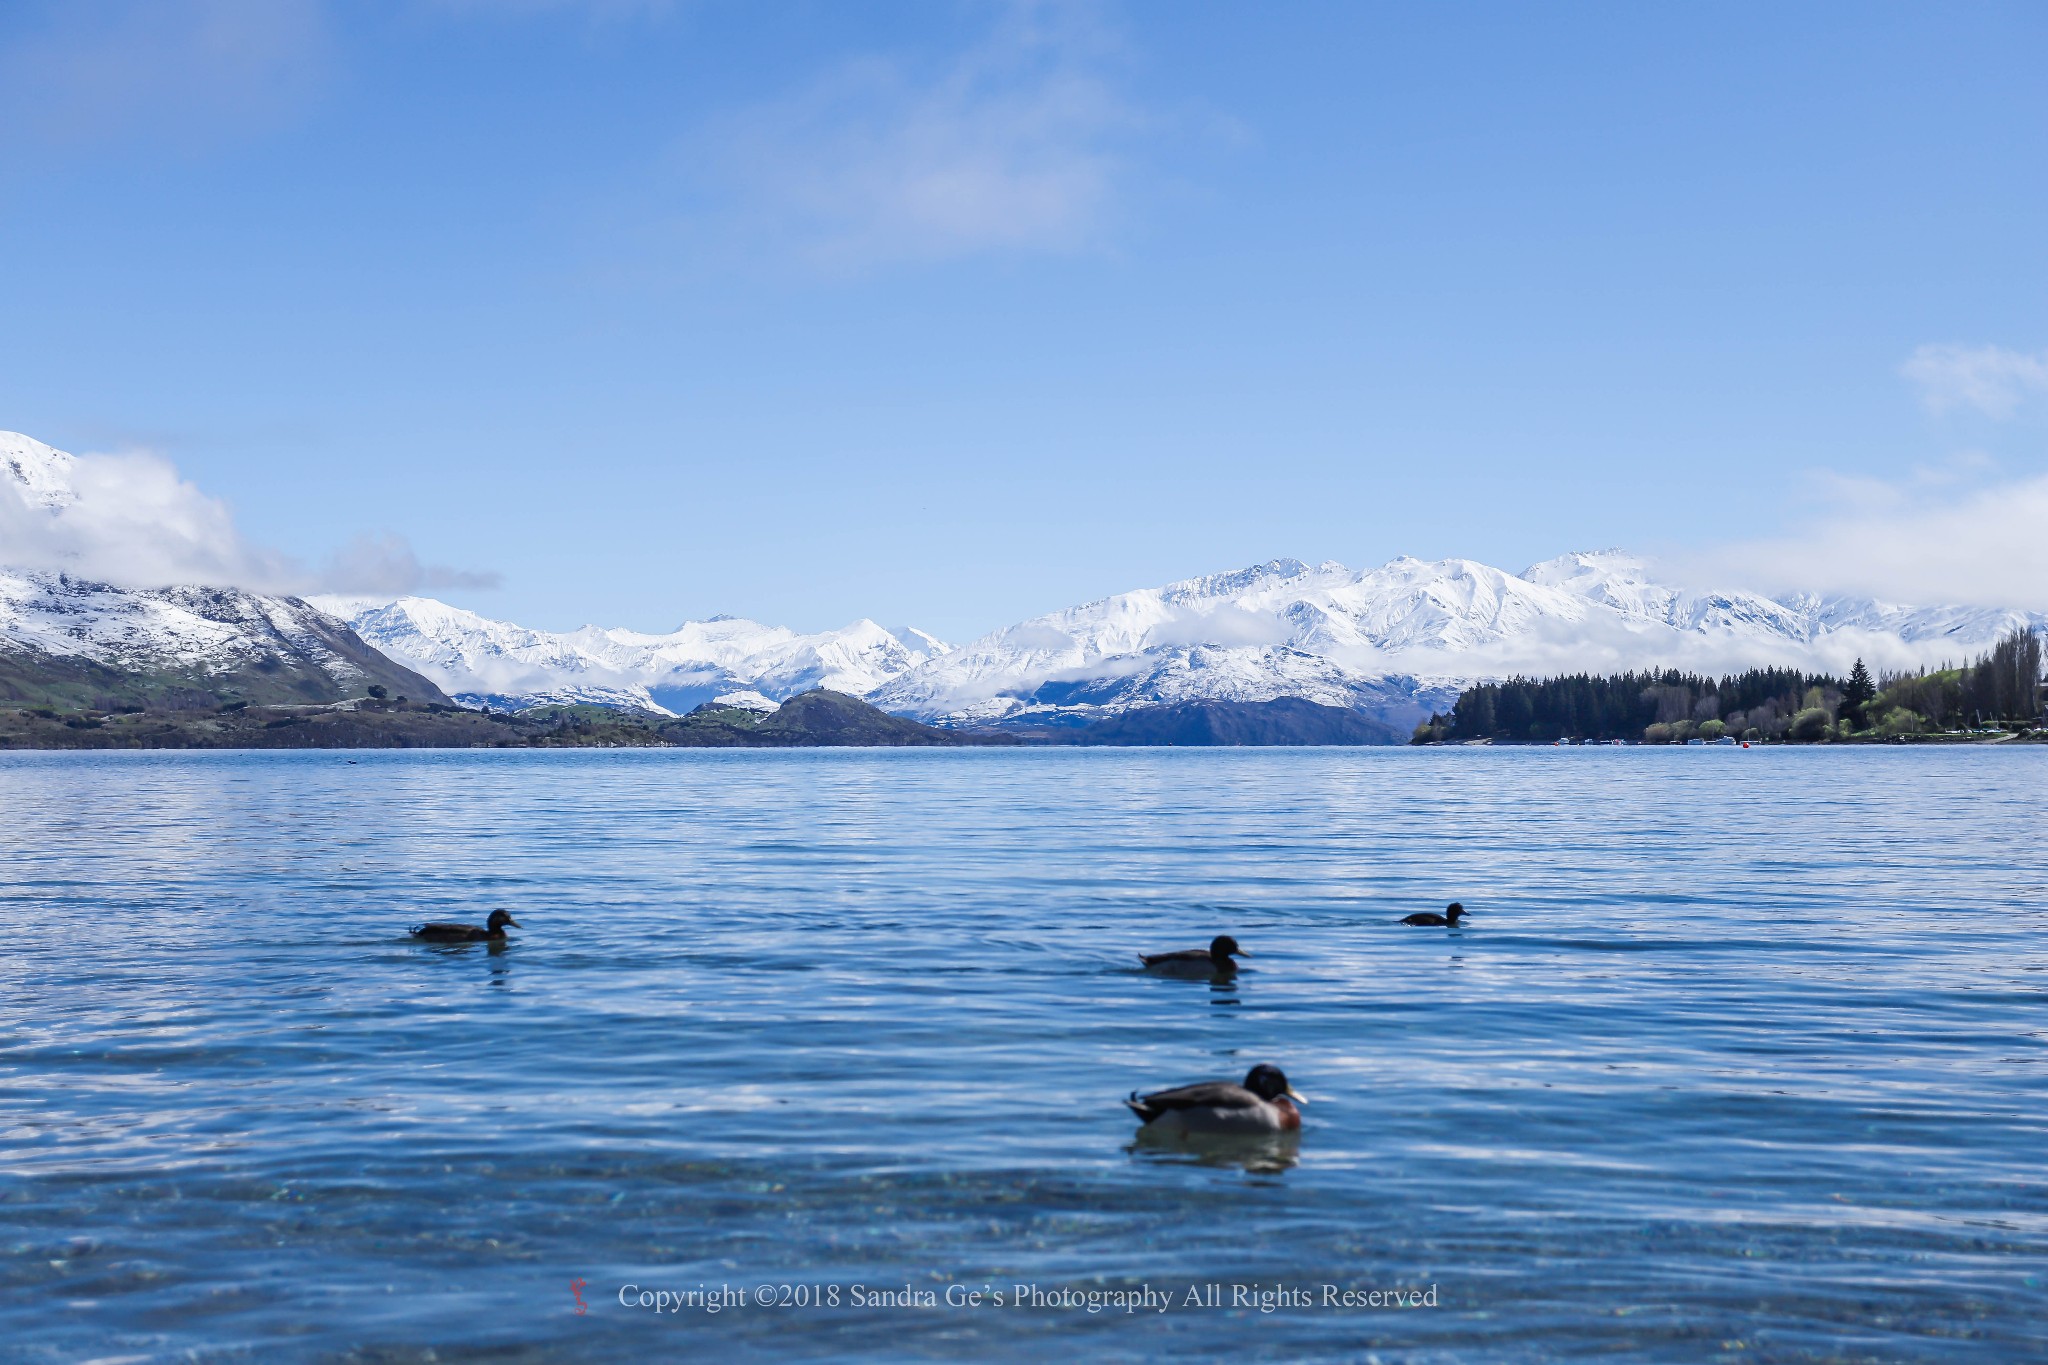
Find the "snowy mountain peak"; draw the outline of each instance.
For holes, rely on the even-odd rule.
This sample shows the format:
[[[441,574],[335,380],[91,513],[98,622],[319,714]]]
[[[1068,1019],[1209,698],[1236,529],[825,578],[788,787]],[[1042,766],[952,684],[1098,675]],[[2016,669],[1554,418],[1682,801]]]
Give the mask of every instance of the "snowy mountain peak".
[[[563,633],[529,629],[425,598],[379,600],[318,598],[315,604],[345,619],[372,645],[439,683],[454,696],[479,704],[512,708],[538,701],[585,701],[678,713],[719,697],[746,693],[778,701],[819,686],[864,695],[896,675],[946,653],[948,646],[919,630],[890,631],[867,619],[813,636],[728,614],[683,624],[664,634],[591,626]]]
[[[0,431],[0,482],[6,482],[29,507],[54,511],[77,501],[72,482],[75,457],[19,433]]]
[[[1253,701],[1293,697],[1369,711],[1392,724],[1449,701],[1466,682],[1509,675],[1674,666],[1720,672],[1770,664],[1843,672],[1859,655],[1879,669],[1969,656],[2028,618],[2019,613],[1948,608],[1912,609],[1837,598],[1776,600],[1741,591],[1695,591],[1657,582],[1651,563],[1619,549],[1568,553],[1516,575],[1473,560],[1398,557],[1367,571],[1284,560],[1110,597],[1004,628],[891,679],[870,697],[878,705],[932,720],[1066,724],[1142,705],[1207,699]]]
[[[889,632],[910,651],[936,657],[949,652],[953,647],[926,632],[913,627],[903,626]]]
[[[1651,570],[1648,561],[1617,547],[1602,550],[1571,552],[1530,566],[1519,576],[1530,581],[1555,586],[1588,579],[1646,581]]]
[[[1180,601],[1233,596],[1261,584],[1285,581],[1300,577],[1310,572],[1308,566],[1299,560],[1288,558],[1277,558],[1241,570],[1180,580],[1157,590],[1166,599]]]

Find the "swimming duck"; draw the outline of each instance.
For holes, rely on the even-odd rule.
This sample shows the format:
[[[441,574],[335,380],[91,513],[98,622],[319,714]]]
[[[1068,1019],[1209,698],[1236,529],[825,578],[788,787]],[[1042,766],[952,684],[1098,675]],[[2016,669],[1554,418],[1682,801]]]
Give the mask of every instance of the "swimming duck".
[[[1460,917],[1466,913],[1462,904],[1454,902],[1449,905],[1444,913],[1428,912],[1420,912],[1406,916],[1400,922],[1407,925],[1422,926],[1440,926],[1457,927]]]
[[[1233,957],[1250,957],[1249,953],[1241,949],[1231,935],[1218,935],[1207,949],[1191,949],[1151,955],[1139,954],[1146,971],[1169,975],[1208,977],[1233,974],[1237,969]]]
[[[456,922],[431,922],[413,926],[410,931],[412,936],[428,941],[443,942],[505,941],[505,926],[524,928],[504,908],[492,911],[488,921],[488,927]]]
[[[1220,1080],[1198,1083],[1141,1096],[1135,1092],[1124,1102],[1143,1121],[1145,1133],[1233,1135],[1298,1131],[1302,1121],[1297,1106],[1308,1102],[1291,1088],[1284,1074],[1277,1067],[1263,1064],[1252,1067],[1241,1086]]]

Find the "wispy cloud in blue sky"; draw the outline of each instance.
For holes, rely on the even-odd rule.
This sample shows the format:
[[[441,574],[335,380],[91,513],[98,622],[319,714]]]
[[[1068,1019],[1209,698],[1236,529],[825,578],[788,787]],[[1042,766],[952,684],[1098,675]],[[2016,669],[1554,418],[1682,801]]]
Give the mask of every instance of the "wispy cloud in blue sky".
[[[1966,408],[1994,418],[2011,417],[2027,399],[2048,394],[2048,351],[2030,354],[1998,346],[1941,344],[1919,346],[1902,367],[1902,373],[1918,386],[1927,408],[1938,414]]]
[[[849,57],[807,84],[716,118],[689,137],[685,163],[706,181],[709,225],[736,232],[755,247],[836,271],[988,253],[1077,251],[1104,243],[1123,208],[1119,181],[1132,171],[1125,150],[1148,122],[1115,79],[1115,39],[1093,10],[1018,5],[992,10],[994,21],[983,38],[934,62],[874,52]]]
[[[0,137],[59,150],[118,140],[190,150],[222,141],[241,141],[299,112],[325,82],[333,55],[325,8],[319,0],[22,0],[0,30]]]

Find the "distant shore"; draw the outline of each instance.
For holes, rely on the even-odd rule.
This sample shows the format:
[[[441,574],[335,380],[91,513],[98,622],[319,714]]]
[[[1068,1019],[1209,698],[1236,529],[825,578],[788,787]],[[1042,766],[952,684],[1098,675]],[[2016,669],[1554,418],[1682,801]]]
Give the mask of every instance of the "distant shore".
[[[936,727],[880,710],[853,696],[820,689],[790,698],[772,712],[709,704],[682,717],[594,704],[548,705],[509,711],[486,711],[435,701],[358,697],[335,702],[254,704],[237,700],[203,700],[178,707],[123,705],[67,710],[48,705],[0,705],[0,749],[272,749],[626,747],[967,747],[980,746],[1221,747],[1388,746],[1405,740],[1404,727],[1355,711],[1290,697],[1252,703],[1205,700],[1133,708],[1084,724],[1013,724],[1005,729]]]
[[[1287,701],[1260,704],[1190,703],[1139,709],[1085,727],[1033,727],[1004,732],[941,728],[890,714],[848,695],[818,690],[789,699],[773,712],[710,705],[679,717],[591,704],[545,706],[507,712],[471,709],[442,702],[372,699],[304,705],[230,703],[179,709],[133,707],[63,711],[50,707],[0,706],[0,751],[205,750],[452,748],[1153,747],[1395,747],[1392,726],[1314,703]],[[1990,745],[2048,743],[2048,730],[1832,736],[1824,744]],[[1612,741],[1485,739],[1418,741],[1425,747],[1608,747]],[[1626,741],[1632,747],[1734,747],[1725,740],[1696,745]],[[1755,747],[1812,743],[1756,740]]]
[[[2048,730],[2029,729],[2021,731],[1926,733],[1897,736],[1862,734],[1811,742],[1786,740],[1659,742],[1599,740],[1511,740],[1488,738],[1468,740],[1428,740],[1411,742],[1411,747],[1442,748],[1484,747],[1523,748],[1591,747],[1686,748],[1810,748],[1864,746],[1978,746],[2007,747],[2014,745],[2048,744]]]
[[[794,697],[770,714],[733,707],[705,707],[679,718],[591,705],[548,706],[513,712],[487,712],[445,704],[363,699],[336,704],[299,706],[230,705],[188,710],[128,709],[66,712],[44,707],[0,708],[0,750],[503,748],[635,748],[958,747],[1017,743],[1015,739],[943,730],[882,712],[846,695],[820,690]]]

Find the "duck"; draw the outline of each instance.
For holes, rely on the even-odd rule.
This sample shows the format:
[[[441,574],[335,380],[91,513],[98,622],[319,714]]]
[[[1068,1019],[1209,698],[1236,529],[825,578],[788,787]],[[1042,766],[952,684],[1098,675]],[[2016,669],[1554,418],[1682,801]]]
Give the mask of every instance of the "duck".
[[[1466,912],[1461,903],[1452,902],[1442,914],[1434,912],[1421,912],[1405,916],[1400,922],[1407,925],[1418,926],[1440,926],[1457,927],[1459,920]]]
[[[1242,949],[1231,935],[1217,935],[1207,949],[1191,949],[1155,954],[1139,954],[1145,971],[1169,975],[1209,977],[1234,974],[1238,967],[1232,957],[1250,957],[1249,953]]]
[[[524,928],[503,908],[492,912],[485,927],[460,922],[429,922],[413,926],[409,932],[413,937],[434,942],[449,942],[504,941],[507,937],[505,930],[507,926]]]
[[[1124,1102],[1141,1120],[1143,1133],[1206,1135],[1256,1135],[1299,1131],[1302,1122],[1298,1106],[1309,1102],[1291,1087],[1284,1073],[1275,1066],[1260,1063],[1249,1071],[1242,1086],[1224,1081],[1208,1081],[1143,1095],[1134,1092]]]

